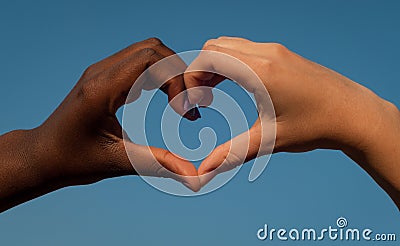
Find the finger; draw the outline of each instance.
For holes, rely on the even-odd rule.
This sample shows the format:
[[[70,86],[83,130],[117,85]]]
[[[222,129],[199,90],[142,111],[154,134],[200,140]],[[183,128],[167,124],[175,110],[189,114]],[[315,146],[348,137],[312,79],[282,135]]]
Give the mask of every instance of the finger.
[[[213,96],[212,89],[220,83],[226,79],[225,77],[217,74],[213,74],[211,78],[207,81],[202,80],[202,85],[197,87],[192,85],[192,87],[190,87],[190,92],[191,90],[194,94],[193,90],[197,90],[201,92],[201,99],[199,99],[198,105],[201,107],[208,107],[212,102],[214,97]],[[193,72],[195,73],[199,73],[199,76],[201,76],[201,72]],[[196,75],[193,76],[196,77]]]
[[[217,39],[211,39],[206,42],[203,47],[203,49],[207,49],[208,46],[218,46],[224,48],[231,49],[239,51],[243,53],[247,53],[243,51],[247,50],[246,49],[246,46],[249,46],[250,42],[251,41],[244,41],[239,39],[227,38],[219,38]]]
[[[92,92],[96,92],[95,97],[100,103],[105,103],[111,107],[110,109],[114,114],[118,109],[118,108],[124,104],[133,85],[139,76],[150,66],[154,64],[163,58],[163,56],[153,49],[149,48],[145,48],[136,52],[127,58],[113,65],[104,72],[100,74],[97,79],[92,82],[92,84],[88,83],[89,88],[86,90],[92,90]],[[141,93],[142,85],[138,85],[134,89],[131,94],[135,95],[134,98],[128,98],[132,101]],[[143,85],[144,81],[142,81]]]
[[[166,78],[166,76],[161,76],[155,81],[147,87],[145,85],[145,89],[154,89],[154,87],[159,88],[168,95],[168,100],[171,107],[179,114],[190,120],[195,120],[200,118],[200,114],[197,108],[191,106],[185,107],[185,101],[187,101],[186,93],[183,93],[186,89],[184,82],[182,73],[186,70],[187,64],[172,50],[163,44],[161,43],[156,47],[156,51],[163,56],[167,58],[153,70],[160,70],[173,71],[179,76],[175,76],[167,81],[162,81],[162,78]]]
[[[277,57],[283,52],[287,52],[287,48],[282,45],[278,43],[260,43],[241,38],[229,37],[221,37],[217,39],[211,39],[206,42],[203,47],[204,50],[207,50],[209,46],[215,46],[235,51],[238,51],[243,54],[256,56],[260,57],[263,56],[268,57],[272,59]]]
[[[199,179],[202,186],[206,185],[209,181],[219,174],[233,169],[242,164],[259,156],[259,152],[260,148],[262,135],[261,126],[258,120],[248,131],[241,134],[227,142],[217,147],[201,164],[198,170]]]
[[[254,42],[251,41],[243,38],[234,37],[222,36],[216,39],[211,39],[207,40],[203,46],[203,50],[204,49],[208,46],[213,45],[234,49],[242,51],[243,48],[246,48],[243,46],[248,46],[254,43]]]
[[[193,164],[188,161],[178,157],[165,149],[138,145],[131,142],[125,141],[125,146],[124,150],[126,150],[129,156],[124,161],[132,165],[138,175],[167,178],[171,178],[181,183],[193,191],[198,191],[201,187],[196,168]]]
[[[110,70],[113,72],[125,72],[125,77],[120,79],[128,79],[128,87],[132,86],[138,76],[147,68],[165,58],[171,56],[168,60],[168,65],[163,67],[166,70],[173,66],[173,71],[183,73],[187,66],[175,53],[175,52],[166,46],[157,38],[152,38],[136,43],[99,62],[91,66],[93,69],[88,70],[98,72]],[[170,101],[186,89],[183,80],[183,76],[177,76],[167,81],[162,81],[163,84],[155,85],[151,84],[151,80],[149,83],[145,84],[143,89],[148,89],[145,87],[150,87],[150,89],[157,89],[159,88],[168,95],[168,100]],[[191,120],[195,120],[199,117],[199,113],[194,109],[190,112],[186,112],[183,107],[185,96],[181,96],[172,101],[174,102],[171,106],[177,113]],[[140,96],[141,92],[139,89],[130,94],[130,102],[135,100]],[[147,63],[138,59],[138,54],[146,55],[147,54],[151,54]],[[114,106],[117,107],[122,106],[121,102],[125,102],[124,98],[120,98],[119,103]],[[120,67],[124,66],[128,69],[132,69],[131,73]],[[123,88],[123,93],[126,93],[126,88]],[[138,69],[133,69],[136,65]],[[93,73],[88,75],[93,77]],[[147,59],[145,57],[140,59]],[[125,94],[123,94],[126,99]]]
[[[191,104],[198,104],[204,96],[204,92],[201,86],[208,85],[206,82],[211,80],[213,84],[217,84],[226,78],[233,80],[241,85],[250,92],[254,92],[257,88],[263,84],[256,81],[260,81],[256,74],[249,67],[246,62],[250,64],[251,60],[243,53],[217,46],[208,46],[206,50],[201,51],[197,58],[190,64],[185,73],[184,76],[185,85],[188,90],[188,98]]]
[[[192,105],[188,102],[187,95],[185,92],[186,88],[183,79],[183,75],[179,75],[163,84],[161,90],[168,95],[168,101],[170,105],[174,110],[177,113],[182,116],[183,116],[189,120],[193,121],[201,117],[199,112],[197,108]]]
[[[188,96],[189,103],[193,104],[197,104],[205,107],[210,105],[213,99],[212,91],[212,87],[216,86],[227,78],[218,74],[214,74],[209,72],[195,71],[197,72],[191,72],[189,71],[198,65],[192,63],[190,66],[193,68],[188,68],[184,75],[184,81],[187,92],[191,97],[190,99]]]
[[[220,40],[235,40],[245,42],[251,42],[250,40],[243,38],[239,37],[225,36],[221,36],[217,38]]]
[[[204,56],[213,56],[213,60],[207,63],[206,59],[198,58],[199,63],[198,67],[205,66],[212,66],[212,69],[236,82],[249,92],[254,94],[260,114],[274,115],[272,107],[265,107],[265,105],[269,105],[269,96],[267,88],[268,84],[267,81],[263,82],[260,77],[264,77],[270,67],[271,61],[256,54],[242,53],[247,51],[244,49],[239,49],[237,50],[214,45],[210,45],[205,47],[204,46],[205,52],[210,51]],[[268,44],[268,52],[272,53],[277,52],[275,49],[281,46],[278,44]],[[245,41],[252,45],[257,43],[249,41]],[[194,96],[188,93],[188,97]],[[196,80],[196,78],[187,78],[189,79]],[[245,47],[249,47],[249,45],[244,45]]]
[[[206,107],[210,106],[213,100],[212,87],[204,87],[203,90],[203,94],[202,99],[198,102],[199,107]]]
[[[155,68],[151,67],[153,65],[157,63],[165,57],[154,49],[148,48],[137,51],[126,59],[115,64],[102,74],[98,80],[102,81],[101,89],[102,93],[96,94],[96,97],[100,97],[104,96],[110,99],[111,110],[115,113],[119,107],[123,105],[126,101],[127,97],[130,91],[130,97],[128,103],[136,99],[140,94],[142,89],[160,88],[163,82],[168,80],[170,84],[177,84],[178,87],[170,86],[164,90],[171,94],[168,99],[172,100],[174,94],[176,94],[181,90],[183,90],[184,85],[182,80],[182,76],[178,77],[174,77],[173,74],[179,72],[176,70],[184,71],[185,67],[179,67],[173,62],[164,62]],[[183,100],[178,98],[177,99],[178,103],[173,104],[175,110],[182,115],[186,114],[183,108]],[[190,115],[192,120],[196,119],[196,115]],[[139,83],[134,87],[132,87],[134,83]]]
[[[106,70],[115,64],[125,59],[140,50],[144,48],[156,48],[156,47],[161,45],[162,43],[160,39],[156,38],[153,37],[130,45],[127,47],[102,60],[90,66],[95,69],[90,69],[87,75],[95,75],[95,74],[100,72]]]
[[[194,191],[199,191],[201,187],[196,168],[192,163],[188,161],[178,157],[170,152],[166,150],[160,148],[150,147],[151,151],[158,163],[162,166],[161,177],[172,178],[180,182],[190,189]]]

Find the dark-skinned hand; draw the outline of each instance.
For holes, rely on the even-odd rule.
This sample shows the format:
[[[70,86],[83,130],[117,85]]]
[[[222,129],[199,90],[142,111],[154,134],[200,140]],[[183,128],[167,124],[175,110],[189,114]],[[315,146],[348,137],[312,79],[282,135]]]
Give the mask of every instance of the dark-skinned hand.
[[[40,126],[32,130],[22,130],[10,132],[0,138],[0,161],[2,165],[0,179],[0,210],[4,210],[23,202],[56,189],[72,185],[88,184],[112,177],[137,174],[171,178],[181,182],[186,186],[195,191],[201,189],[196,168],[189,162],[180,158],[166,150],[158,148],[138,145],[130,141],[124,140],[122,128],[115,115],[117,111],[125,102],[128,94],[134,82],[148,67],[162,59],[175,53],[154,37],[134,44],[115,54],[87,68],[77,84],[53,114]],[[168,96],[170,101],[185,89],[182,76],[177,76],[164,84],[161,88]],[[195,108],[185,113],[184,106],[184,97],[174,99],[171,106],[178,113],[190,120],[196,120],[199,116],[199,111]],[[159,87],[151,81],[146,81],[145,88],[151,89]],[[183,61],[175,61],[173,66],[186,66]],[[132,152],[134,157],[133,161],[128,158],[127,151]],[[130,161],[135,162],[135,170]]]

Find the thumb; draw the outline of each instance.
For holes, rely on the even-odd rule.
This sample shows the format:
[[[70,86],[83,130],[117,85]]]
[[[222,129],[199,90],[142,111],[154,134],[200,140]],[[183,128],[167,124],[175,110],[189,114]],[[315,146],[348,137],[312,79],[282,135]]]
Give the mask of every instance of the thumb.
[[[198,192],[201,187],[196,168],[191,162],[187,161],[164,149],[148,146],[138,145],[131,142],[125,141],[125,148],[127,152],[129,160],[138,175],[143,176],[147,176],[167,178],[171,178],[181,183],[193,191]]]
[[[198,170],[198,174],[200,179],[201,186],[205,185],[216,176],[221,173],[231,170],[240,165],[248,161],[258,157],[261,143],[262,134],[260,121],[258,120],[248,131],[241,134],[221,145],[214,149],[211,153],[201,164]]]

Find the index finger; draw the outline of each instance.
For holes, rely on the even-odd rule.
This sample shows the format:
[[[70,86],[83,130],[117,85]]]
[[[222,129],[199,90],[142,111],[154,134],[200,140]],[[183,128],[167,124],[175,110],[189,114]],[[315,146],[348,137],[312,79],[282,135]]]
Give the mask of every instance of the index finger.
[[[188,98],[191,104],[200,104],[204,96],[204,90],[200,88],[206,86],[215,86],[226,78],[236,82],[253,94],[263,83],[258,83],[260,80],[250,67],[246,64],[249,59],[246,55],[236,51],[216,46],[207,46],[205,50],[202,50],[198,56],[189,66],[185,72],[184,77],[185,85],[188,90],[191,89],[188,93]]]

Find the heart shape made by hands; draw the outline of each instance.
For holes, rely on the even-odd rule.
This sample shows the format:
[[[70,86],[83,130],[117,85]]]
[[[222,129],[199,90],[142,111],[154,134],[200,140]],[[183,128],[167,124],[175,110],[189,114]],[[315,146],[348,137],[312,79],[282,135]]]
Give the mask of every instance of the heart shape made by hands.
[[[204,51],[192,51],[180,53],[166,58],[149,67],[135,82],[127,98],[128,103],[138,100],[142,103],[151,101],[152,94],[148,99],[143,99],[143,89],[148,91],[165,86],[166,82],[178,76],[182,77],[186,88],[178,88],[181,92],[170,99],[169,104],[178,114],[196,118],[199,113],[195,105],[202,107],[209,107],[214,99],[213,88],[226,79],[234,81],[249,92],[253,93],[256,100],[259,117],[251,128],[212,150],[210,154],[204,159],[196,172],[198,176],[190,176],[193,172],[194,165],[189,164],[182,159],[179,168],[164,166],[155,159],[145,168],[135,166],[142,161],[135,160],[135,154],[127,152],[132,164],[139,175],[146,177],[151,176],[166,177],[174,179],[182,183],[193,191],[197,191],[208,183],[219,174],[232,170],[246,162],[261,156],[269,156],[272,152],[275,139],[274,110],[268,92],[256,73],[243,62],[231,56],[219,52],[202,50]],[[269,158],[255,162],[249,176],[250,181],[255,180],[261,173],[265,167]],[[124,109],[124,129],[129,128],[129,117],[137,119],[138,112],[128,112]],[[134,129],[142,129],[142,134],[136,133],[135,137],[137,142],[137,134],[141,135],[139,142],[147,141],[144,131],[145,127],[145,121],[139,126]],[[229,100],[219,102],[225,110],[232,110],[233,106]],[[222,186],[233,176],[229,176],[220,181],[213,188]],[[154,185],[165,192],[166,188]],[[147,107],[140,107],[146,114]],[[189,67],[184,61],[191,60]],[[177,194],[177,191],[168,191],[167,192]],[[183,110],[176,110],[183,105]],[[146,81],[153,81],[150,85]]]

